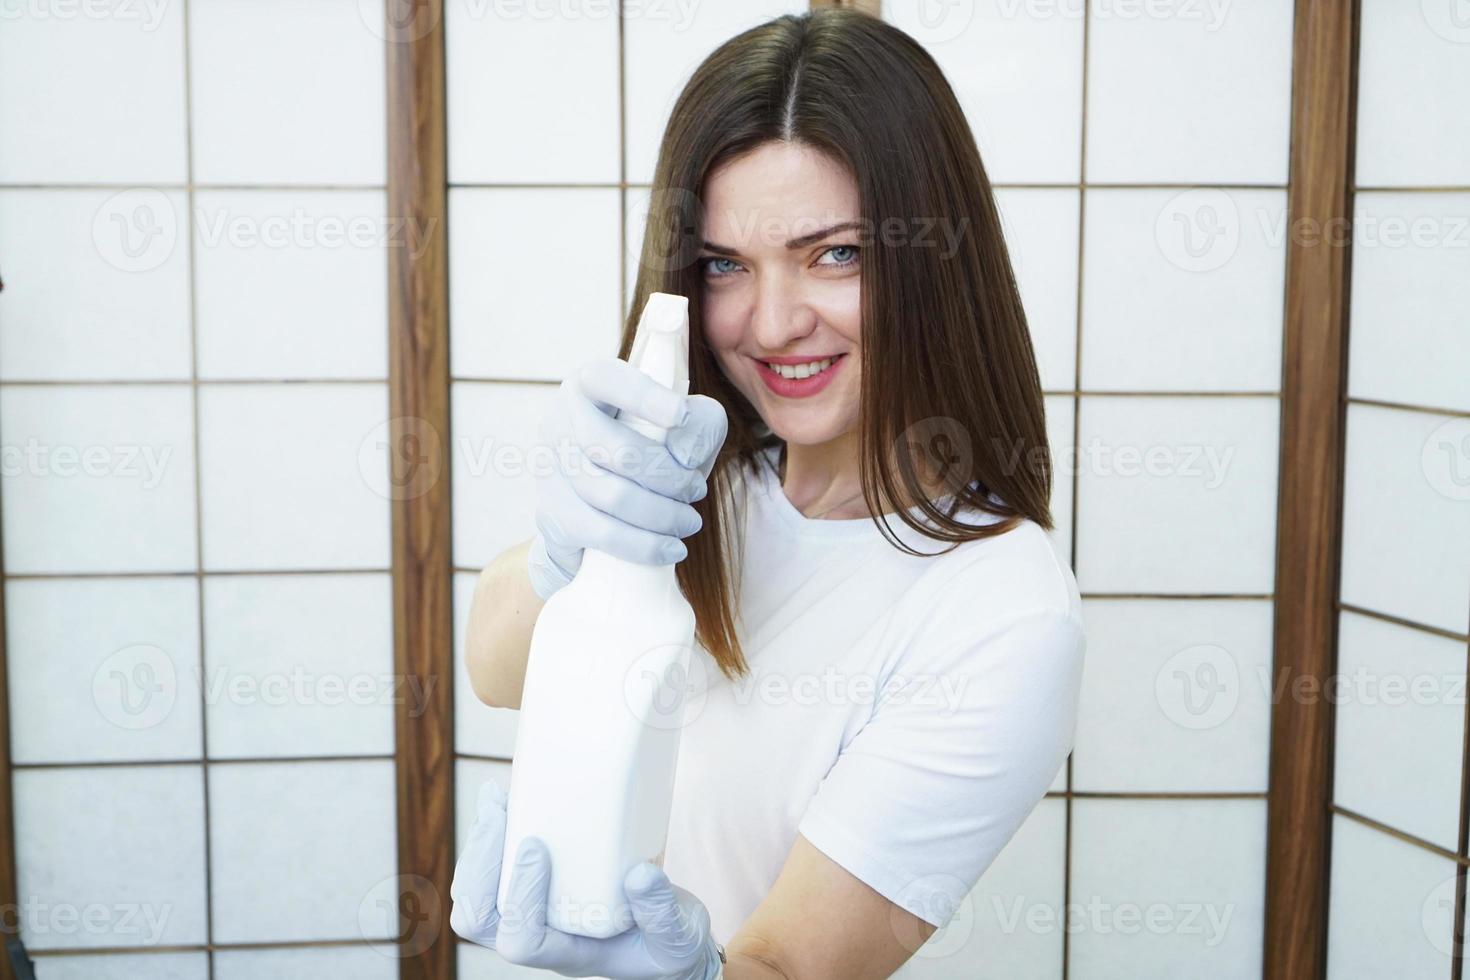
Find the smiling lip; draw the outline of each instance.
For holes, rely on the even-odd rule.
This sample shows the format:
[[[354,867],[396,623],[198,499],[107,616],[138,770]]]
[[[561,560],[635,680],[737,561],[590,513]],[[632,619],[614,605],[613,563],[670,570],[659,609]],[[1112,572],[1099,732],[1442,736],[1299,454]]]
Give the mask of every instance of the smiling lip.
[[[809,363],[825,359],[821,357],[810,357],[790,356],[758,360],[757,370],[762,380],[771,391],[782,397],[795,398],[809,397],[818,393],[826,387],[845,362],[846,358],[846,354],[834,356],[832,365],[815,375],[801,379],[784,378],[766,366],[767,363],[798,364]]]

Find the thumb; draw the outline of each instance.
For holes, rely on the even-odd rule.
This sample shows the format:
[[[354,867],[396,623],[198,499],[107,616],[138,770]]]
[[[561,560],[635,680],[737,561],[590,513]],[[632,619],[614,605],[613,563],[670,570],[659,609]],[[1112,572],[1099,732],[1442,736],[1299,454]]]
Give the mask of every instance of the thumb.
[[[685,962],[702,951],[709,931],[707,910],[691,895],[674,886],[662,870],[650,862],[644,862],[631,869],[625,879],[624,888],[635,923],[642,934],[645,947],[655,960],[671,966]]]

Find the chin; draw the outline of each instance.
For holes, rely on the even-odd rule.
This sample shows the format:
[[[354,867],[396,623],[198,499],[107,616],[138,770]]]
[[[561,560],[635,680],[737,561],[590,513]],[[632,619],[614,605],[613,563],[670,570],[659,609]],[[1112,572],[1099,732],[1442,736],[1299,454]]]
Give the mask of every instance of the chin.
[[[816,416],[800,417],[801,413],[793,412],[782,412],[773,417],[765,417],[765,421],[775,435],[789,445],[812,446],[824,444],[841,437],[852,431],[854,424],[853,420],[829,418],[825,413]]]

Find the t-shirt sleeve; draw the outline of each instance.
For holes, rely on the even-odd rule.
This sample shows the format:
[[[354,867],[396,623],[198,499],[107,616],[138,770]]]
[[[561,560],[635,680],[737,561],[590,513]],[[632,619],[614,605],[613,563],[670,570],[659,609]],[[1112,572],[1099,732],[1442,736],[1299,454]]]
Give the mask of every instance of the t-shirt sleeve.
[[[1056,610],[1026,613],[991,627],[918,631],[912,650],[883,681],[870,717],[842,751],[805,810],[797,831],[814,846],[887,899],[942,928],[1047,790],[1072,747],[1085,643],[1082,625],[1074,615]]]

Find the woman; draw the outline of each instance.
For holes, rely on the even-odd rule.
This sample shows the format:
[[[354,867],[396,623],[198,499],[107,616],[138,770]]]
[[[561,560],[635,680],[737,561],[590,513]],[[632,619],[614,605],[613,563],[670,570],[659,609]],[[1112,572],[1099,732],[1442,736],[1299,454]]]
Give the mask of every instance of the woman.
[[[661,147],[634,311],[656,290],[691,297],[691,396],[672,395],[612,357],[590,361],[563,385],[544,434],[583,453],[539,488],[536,537],[486,567],[472,607],[466,657],[477,696],[491,705],[518,707],[531,631],[543,600],[571,578],[587,546],[645,563],[672,562],[699,621],[695,667],[709,667],[698,708],[686,717],[664,866],[638,865],[624,883],[637,925],[604,941],[559,933],[544,924],[549,857],[532,838],[508,872],[517,921],[497,910],[505,796],[489,785],[452,885],[454,929],[517,962],[572,975],[653,978],[887,978],[953,912],[1047,789],[1071,747],[1084,644],[1076,582],[1049,544],[1051,476],[1038,371],[989,184],[957,99],[931,58],[903,32],[857,12],[827,10],[776,19],[732,39],[701,64],[677,101]],[[665,450],[615,417],[620,408],[670,429]],[[587,475],[594,447],[600,459],[635,458],[647,464]],[[629,353],[637,315],[626,322],[621,353]]]

